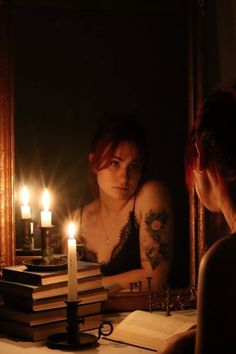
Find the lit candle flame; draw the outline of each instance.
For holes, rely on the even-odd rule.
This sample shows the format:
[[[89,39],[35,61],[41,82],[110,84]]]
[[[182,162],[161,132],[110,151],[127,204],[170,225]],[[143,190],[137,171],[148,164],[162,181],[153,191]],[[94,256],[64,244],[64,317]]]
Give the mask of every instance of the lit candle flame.
[[[25,185],[22,189],[21,196],[22,202],[24,206],[27,206],[29,202],[29,194],[28,190],[26,186]]]
[[[47,188],[46,188],[43,193],[42,198],[42,204],[45,211],[48,211],[49,210],[50,202],[50,198],[49,193]]]

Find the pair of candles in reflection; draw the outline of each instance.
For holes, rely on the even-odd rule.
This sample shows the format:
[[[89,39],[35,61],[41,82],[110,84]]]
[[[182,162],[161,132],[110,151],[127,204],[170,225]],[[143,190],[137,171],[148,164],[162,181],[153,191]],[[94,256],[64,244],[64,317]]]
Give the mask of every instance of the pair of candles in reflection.
[[[76,242],[75,235],[76,231],[75,224],[71,222],[68,227],[68,265],[67,263],[68,269],[68,301],[77,301],[77,259]],[[49,210],[50,206],[50,198],[49,193],[47,189],[45,189],[42,196],[42,201],[43,209],[41,212],[41,227],[52,227],[52,212]],[[27,187],[24,186],[21,194],[22,198],[21,213],[21,219],[31,219],[31,209],[29,203],[29,193]]]
[[[49,211],[50,203],[50,197],[47,188],[43,191],[42,197],[42,201],[43,209],[41,212],[41,227],[52,227],[52,214],[50,210]],[[21,218],[24,219],[31,219],[31,209],[29,203],[29,193],[27,187],[24,186],[22,189],[21,194],[22,203],[21,208]]]

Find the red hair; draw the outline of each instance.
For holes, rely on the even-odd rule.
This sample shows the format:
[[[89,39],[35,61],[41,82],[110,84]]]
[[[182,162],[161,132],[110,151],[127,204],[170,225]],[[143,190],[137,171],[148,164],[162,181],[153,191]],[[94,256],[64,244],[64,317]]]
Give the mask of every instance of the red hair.
[[[118,146],[123,142],[131,142],[136,146],[140,159],[142,167],[141,182],[147,177],[148,151],[147,143],[143,128],[135,117],[130,114],[113,115],[107,114],[99,121],[98,128],[92,143],[91,150],[92,157],[89,161],[89,181],[91,190],[95,195],[97,191],[96,179],[94,173],[95,170],[100,170],[108,166],[113,155]]]
[[[221,88],[213,92],[202,105],[198,112],[188,139],[185,156],[185,165],[186,181],[189,188],[191,188],[193,181],[193,170],[196,166],[196,161],[198,154],[198,150],[201,157],[201,169],[205,169],[207,168],[213,172],[226,187],[231,192],[236,191],[236,154],[235,133],[234,128],[236,121],[236,84],[228,88]]]

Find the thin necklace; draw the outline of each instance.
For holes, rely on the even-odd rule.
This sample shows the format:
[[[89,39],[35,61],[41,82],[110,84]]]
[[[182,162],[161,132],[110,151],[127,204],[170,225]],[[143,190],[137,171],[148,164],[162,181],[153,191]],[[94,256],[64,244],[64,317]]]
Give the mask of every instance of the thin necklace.
[[[108,245],[111,243],[111,239],[114,234],[114,230],[116,227],[120,216],[124,209],[124,207],[122,207],[115,215],[111,223],[110,229],[108,230],[105,225],[104,220],[102,217],[102,214],[100,210],[100,215],[99,215],[101,222],[102,227],[104,231],[105,237],[105,244]],[[105,217],[105,220],[109,220],[109,219],[108,215],[106,219]]]
[[[107,232],[107,230],[104,223],[101,212],[100,210],[100,218],[102,226],[103,229],[106,237],[105,240],[105,244],[108,245],[110,244],[111,240],[111,236],[113,236],[115,227],[117,226],[118,219],[124,209],[129,201],[127,201],[127,202],[115,216],[111,224],[111,226],[109,230]]]
[[[109,231],[108,232],[106,228],[103,220],[101,215],[100,213],[100,218],[103,229],[106,237],[105,240],[105,244],[108,245],[109,245],[111,241],[110,242],[110,238],[113,234],[114,229],[117,223],[117,221],[118,217],[121,212],[121,210],[116,216],[116,221],[115,221],[111,223],[111,227]]]

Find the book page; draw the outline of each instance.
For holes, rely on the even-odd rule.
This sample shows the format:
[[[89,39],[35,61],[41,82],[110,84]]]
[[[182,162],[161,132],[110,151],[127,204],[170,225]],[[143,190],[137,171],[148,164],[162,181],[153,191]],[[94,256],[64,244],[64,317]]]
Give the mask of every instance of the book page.
[[[192,315],[178,314],[174,313],[170,316],[165,316],[165,312],[159,313],[152,313],[144,311],[137,310],[128,315],[123,321],[116,326],[112,334],[108,338],[108,339],[120,341],[134,345],[142,346],[148,348],[152,349],[156,349],[161,346],[162,342],[172,335],[183,332],[187,330],[191,327],[196,324],[196,313]]]

